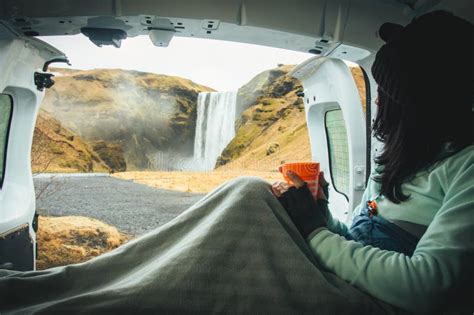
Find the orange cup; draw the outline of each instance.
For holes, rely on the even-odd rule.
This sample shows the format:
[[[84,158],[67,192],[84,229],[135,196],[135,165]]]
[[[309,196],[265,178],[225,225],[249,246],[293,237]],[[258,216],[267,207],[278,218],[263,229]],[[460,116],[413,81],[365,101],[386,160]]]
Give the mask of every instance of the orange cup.
[[[302,180],[306,182],[314,198],[317,199],[319,179],[320,168],[320,164],[316,162],[301,162],[299,163],[287,163],[279,166],[278,170],[283,176],[286,182],[290,185],[294,186],[294,184],[287,175],[287,172],[290,170],[297,174]]]

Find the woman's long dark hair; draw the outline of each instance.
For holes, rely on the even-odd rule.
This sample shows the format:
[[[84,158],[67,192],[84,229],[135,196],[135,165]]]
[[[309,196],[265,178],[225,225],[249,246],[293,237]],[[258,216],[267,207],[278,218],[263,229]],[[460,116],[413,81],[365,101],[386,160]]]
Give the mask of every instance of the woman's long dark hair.
[[[377,139],[384,143],[384,148],[382,152],[374,161],[380,166],[380,174],[373,179],[381,184],[381,193],[395,204],[406,200],[410,197],[402,191],[402,184],[413,179],[419,171],[426,170],[436,162],[458,151],[472,143],[472,116],[471,105],[463,101],[463,104],[455,103],[460,100],[453,96],[452,103],[446,99],[446,103],[434,101],[430,97],[430,101],[407,104],[398,104],[379,88],[378,93],[378,109],[373,127],[374,135]]]

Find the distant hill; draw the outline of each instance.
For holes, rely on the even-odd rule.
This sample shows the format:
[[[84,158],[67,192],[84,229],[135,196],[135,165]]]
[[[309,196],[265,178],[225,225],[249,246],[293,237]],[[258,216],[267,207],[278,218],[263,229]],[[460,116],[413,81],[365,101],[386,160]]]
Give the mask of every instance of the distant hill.
[[[168,155],[192,156],[195,129],[197,96],[201,92],[214,90],[183,78],[142,72],[113,69],[100,69],[84,71],[56,68],[50,70],[55,73],[55,85],[47,90],[42,108],[60,122],[65,127],[89,143],[98,156],[114,170],[136,170],[152,168],[163,157],[164,151]],[[124,156],[125,166],[120,166],[120,153]]]
[[[310,147],[303,100],[295,94],[303,88],[298,79],[287,76],[288,72],[295,67],[286,65],[274,69],[263,72],[255,77],[240,89],[238,102],[243,110],[241,117],[236,121],[236,136],[223,151],[217,162],[217,168],[222,169],[246,169],[260,171],[275,171],[281,163],[311,160]],[[361,70],[357,67],[351,69],[362,100],[365,105],[365,86]]]

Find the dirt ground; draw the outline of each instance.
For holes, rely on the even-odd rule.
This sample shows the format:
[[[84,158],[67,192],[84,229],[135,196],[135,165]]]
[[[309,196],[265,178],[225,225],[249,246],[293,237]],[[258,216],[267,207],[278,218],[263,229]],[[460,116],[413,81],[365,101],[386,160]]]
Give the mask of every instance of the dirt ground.
[[[134,182],[148,185],[157,188],[173,190],[185,192],[202,193],[207,193],[226,181],[242,176],[256,176],[261,177],[271,183],[278,180],[282,180],[282,175],[277,172],[264,172],[240,170],[216,170],[218,171],[206,172],[173,172],[151,171],[129,172],[115,173],[113,176],[120,179],[133,180]]]

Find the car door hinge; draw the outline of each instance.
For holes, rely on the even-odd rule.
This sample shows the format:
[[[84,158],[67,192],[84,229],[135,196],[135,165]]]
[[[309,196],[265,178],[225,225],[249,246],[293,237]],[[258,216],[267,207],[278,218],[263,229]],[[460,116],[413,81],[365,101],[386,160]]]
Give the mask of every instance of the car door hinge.
[[[36,86],[39,91],[43,91],[45,87],[46,88],[49,88],[53,86],[55,82],[52,78],[55,75],[51,73],[38,72],[34,72],[34,82]]]

